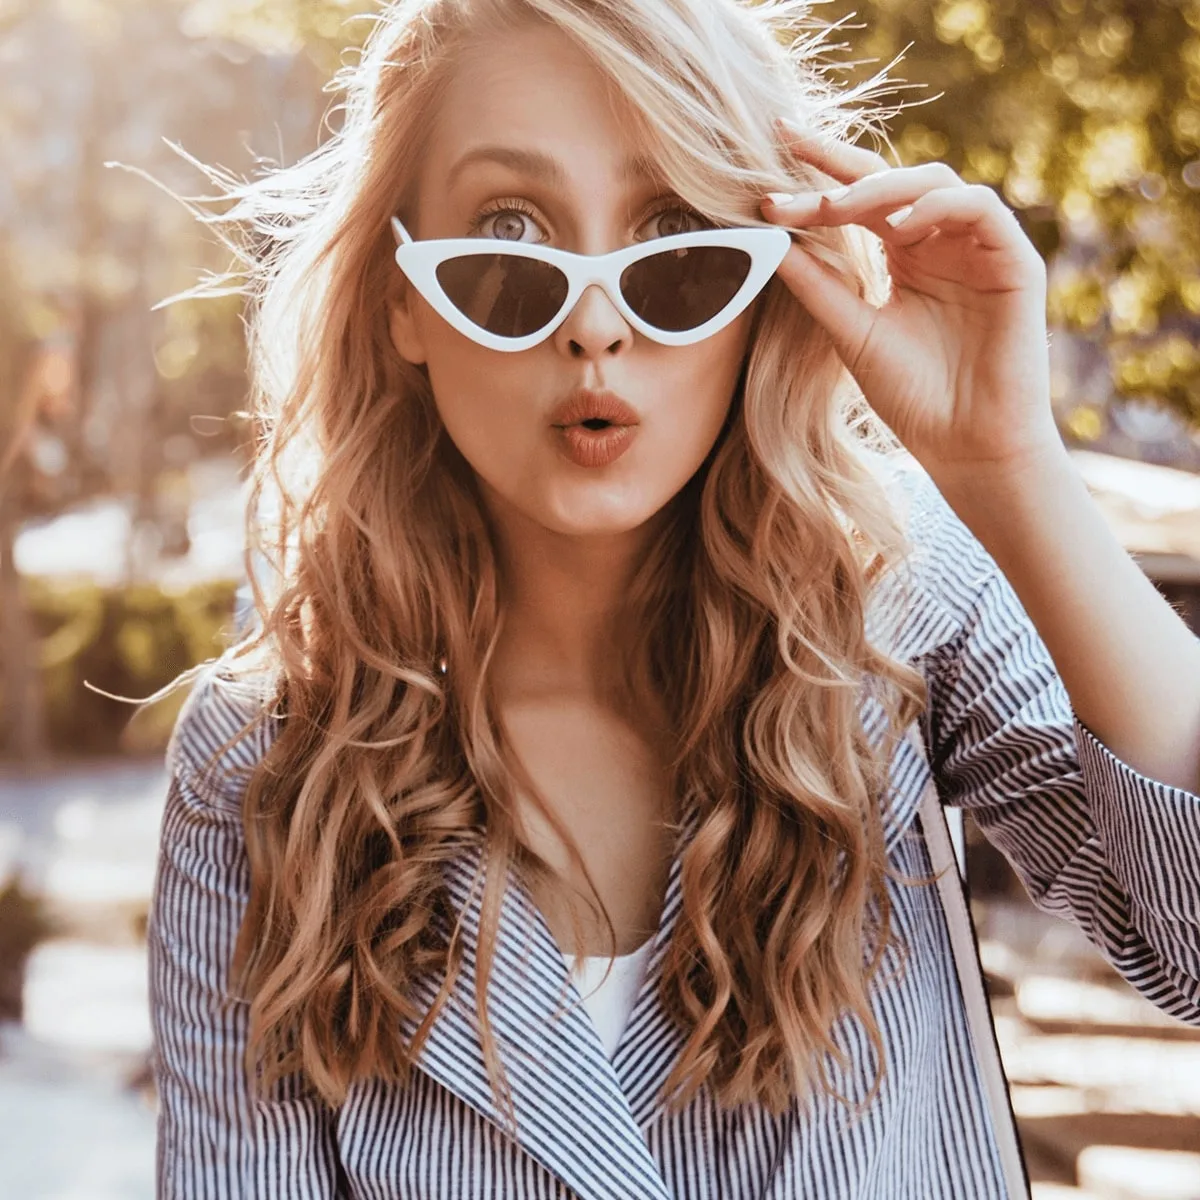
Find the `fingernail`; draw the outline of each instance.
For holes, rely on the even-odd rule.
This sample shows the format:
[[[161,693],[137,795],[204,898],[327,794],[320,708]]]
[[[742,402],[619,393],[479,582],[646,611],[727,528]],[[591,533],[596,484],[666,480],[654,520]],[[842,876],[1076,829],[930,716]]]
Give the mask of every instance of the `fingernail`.
[[[850,186],[841,186],[824,192],[822,196],[831,201],[836,201],[840,200],[850,193]]]
[[[913,206],[909,205],[886,216],[885,220],[893,227],[897,226],[905,220],[913,212]]]
[[[794,194],[790,193],[776,192],[770,192],[766,194],[766,198],[773,206],[781,206],[790,203],[794,198]]]
[[[795,120],[778,115],[775,119],[776,126],[799,136],[818,141],[825,140],[828,136],[821,130],[810,123],[801,124]]]

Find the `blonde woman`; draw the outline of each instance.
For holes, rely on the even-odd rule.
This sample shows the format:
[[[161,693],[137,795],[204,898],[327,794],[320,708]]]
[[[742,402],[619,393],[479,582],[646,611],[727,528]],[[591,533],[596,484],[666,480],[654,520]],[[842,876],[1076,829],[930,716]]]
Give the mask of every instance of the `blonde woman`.
[[[939,164],[902,168],[855,144],[857,94],[838,94],[814,65],[821,35],[801,35],[804,4],[701,0],[401,0],[382,11],[362,60],[346,76],[345,123],[309,160],[245,184],[222,179],[237,203],[221,219],[248,234],[258,453],[250,533],[276,572],[253,583],[258,626],[199,674],[176,729],[149,943],[159,1090],[158,1195],[186,1200],[240,1197],[625,1200],[1012,1197],[1026,1188],[977,986],[962,984],[962,914],[952,917],[938,804],[966,808],[1011,861],[1039,907],[1076,923],[1133,985],[1178,1019],[1200,1025],[1200,645],[1108,533],[1057,437],[1049,403],[1043,264],[1000,199]]]

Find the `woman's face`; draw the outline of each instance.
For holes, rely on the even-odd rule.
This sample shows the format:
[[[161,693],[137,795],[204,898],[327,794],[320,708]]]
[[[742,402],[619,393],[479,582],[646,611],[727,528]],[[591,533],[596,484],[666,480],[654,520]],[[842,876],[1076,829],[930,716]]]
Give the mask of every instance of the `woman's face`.
[[[707,340],[686,346],[663,346],[634,331],[600,287],[591,286],[553,334],[533,348],[511,353],[484,348],[450,326],[409,286],[392,316],[392,337],[398,352],[410,362],[426,364],[441,420],[478,477],[486,503],[503,526],[534,524],[554,533],[577,536],[622,534],[644,525],[683,487],[709,453],[724,422],[746,348],[753,306]],[[489,236],[595,254],[706,225],[650,177],[625,175],[624,166],[641,152],[600,74],[563,35],[537,27],[482,46],[464,60],[439,111],[419,182],[414,238]],[[556,403],[576,387],[615,392],[639,413],[639,429],[622,456],[602,467],[581,467],[567,457],[549,416]],[[482,157],[456,171],[460,158],[484,146],[522,151],[557,165],[557,176]]]

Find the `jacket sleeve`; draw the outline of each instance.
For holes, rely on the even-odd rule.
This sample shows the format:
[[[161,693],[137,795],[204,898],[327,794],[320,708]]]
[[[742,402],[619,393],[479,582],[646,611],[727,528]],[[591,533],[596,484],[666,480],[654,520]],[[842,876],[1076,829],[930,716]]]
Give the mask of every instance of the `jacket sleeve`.
[[[959,632],[929,655],[925,665],[931,696],[924,729],[932,769],[942,802],[969,810],[985,836],[1003,852],[1039,909],[1072,921],[1131,984],[1164,1011],[1188,1023],[1200,1026],[1200,796],[1146,777],[1116,756],[1079,720],[1046,646],[1004,574],[955,516],[942,526],[939,555],[970,583],[972,598]]]
[[[284,1089],[268,1103],[253,1096],[243,1065],[249,1006],[228,993],[229,968],[240,921],[248,899],[248,869],[239,813],[218,802],[197,779],[178,767],[170,774],[148,926],[149,983],[158,1103],[156,1158],[158,1200],[236,1200],[267,1196],[290,1200],[334,1200],[341,1194],[331,1112],[316,1098],[301,1097]],[[174,737],[186,736],[198,714],[196,693],[190,696]]]

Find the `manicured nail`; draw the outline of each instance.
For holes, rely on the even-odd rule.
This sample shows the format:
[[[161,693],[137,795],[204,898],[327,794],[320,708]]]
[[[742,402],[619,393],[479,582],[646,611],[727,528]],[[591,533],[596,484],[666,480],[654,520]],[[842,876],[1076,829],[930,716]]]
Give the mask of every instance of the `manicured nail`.
[[[770,192],[766,194],[766,198],[773,206],[780,206],[788,204],[794,199],[794,194],[781,192]]]
[[[906,220],[913,210],[913,206],[909,205],[890,214],[885,217],[887,222],[894,227]]]
[[[824,197],[831,201],[837,201],[842,199],[850,193],[850,186],[842,186],[823,192]]]

